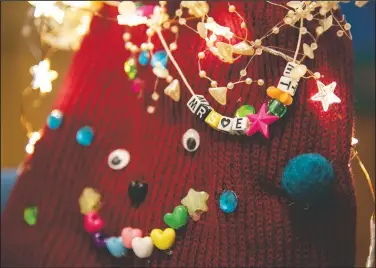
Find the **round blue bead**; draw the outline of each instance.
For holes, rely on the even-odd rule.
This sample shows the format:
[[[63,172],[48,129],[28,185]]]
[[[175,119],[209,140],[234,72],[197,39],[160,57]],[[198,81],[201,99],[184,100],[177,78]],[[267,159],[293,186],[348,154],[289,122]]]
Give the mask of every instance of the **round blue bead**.
[[[79,144],[83,146],[89,146],[92,142],[94,135],[93,129],[92,128],[88,126],[85,126],[81,128],[77,131],[76,139]]]
[[[54,130],[60,127],[61,124],[63,120],[63,114],[58,110],[53,110],[50,114],[47,119],[47,125],[50,129]]]
[[[151,66],[154,68],[156,66],[157,62],[160,62],[163,67],[166,68],[168,59],[167,54],[164,50],[160,50],[153,54],[152,58],[151,59]]]
[[[140,53],[138,60],[140,64],[144,66],[148,64],[149,62],[149,53],[148,51],[144,51]]]
[[[227,190],[223,192],[220,197],[220,208],[223,212],[227,213],[231,213],[234,212],[237,207],[238,203],[238,199],[236,195],[233,191]]]

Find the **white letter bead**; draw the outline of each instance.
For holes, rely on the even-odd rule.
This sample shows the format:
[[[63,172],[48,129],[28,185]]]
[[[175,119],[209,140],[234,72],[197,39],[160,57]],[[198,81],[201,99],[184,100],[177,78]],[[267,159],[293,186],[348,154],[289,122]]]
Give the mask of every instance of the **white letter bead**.
[[[288,62],[286,66],[284,71],[283,76],[293,78],[295,78],[291,76],[291,71],[298,65],[297,63],[289,62]]]
[[[225,132],[231,133],[233,123],[234,119],[229,117],[222,116],[221,120],[219,122],[218,127],[217,125],[218,130]]]
[[[298,86],[298,82],[295,80],[291,78],[285,76],[281,76],[280,80],[277,87],[279,89],[282,91],[287,92],[289,95],[294,96],[295,93]]]
[[[197,110],[195,114],[197,115],[195,116],[198,116],[200,120],[205,120],[206,118],[210,113],[213,110],[209,105],[205,104],[200,104],[198,109]]]
[[[248,125],[248,119],[245,117],[234,117],[232,125],[231,130],[233,134],[241,135],[245,133],[247,129]]]
[[[209,106],[209,104],[205,98],[204,96],[200,95],[193,95],[190,99],[187,104],[188,108],[192,111],[191,112],[195,114],[199,108],[200,105],[204,104],[208,106]]]

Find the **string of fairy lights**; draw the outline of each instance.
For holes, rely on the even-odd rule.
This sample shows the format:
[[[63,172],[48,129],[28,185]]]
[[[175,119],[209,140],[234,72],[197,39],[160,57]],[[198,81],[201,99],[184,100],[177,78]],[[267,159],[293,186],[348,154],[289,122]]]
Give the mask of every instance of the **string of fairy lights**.
[[[164,43],[162,32],[167,31],[174,36],[173,41],[164,47],[168,55],[178,72],[187,89],[194,93],[173,55],[178,49],[179,27],[186,27],[198,34],[206,43],[205,49],[197,54],[198,77],[208,80],[210,94],[220,105],[226,105],[226,92],[243,83],[250,85],[255,84],[260,87],[265,86],[265,81],[261,77],[254,78],[247,76],[247,69],[255,58],[262,56],[264,52],[279,57],[293,63],[296,80],[303,79],[314,79],[318,86],[318,93],[312,97],[312,101],[321,101],[324,111],[328,111],[330,104],[340,103],[340,98],[334,94],[336,83],[325,85],[319,80],[323,75],[307,68],[303,63],[306,59],[314,59],[315,50],[317,50],[319,38],[332,27],[336,28],[336,34],[338,38],[346,37],[352,39],[350,30],[352,26],[346,20],[345,15],[338,19],[334,13],[339,7],[339,3],[348,1],[291,1],[284,5],[267,1],[267,3],[286,10],[286,16],[263,35],[254,40],[248,40],[249,35],[246,23],[242,16],[238,13],[234,5],[228,4],[228,12],[233,13],[238,17],[243,36],[236,36],[229,27],[219,25],[209,14],[209,5],[204,1],[182,1],[173,18],[169,17],[166,11],[166,1],[160,1],[159,5],[143,7],[149,15],[145,16],[140,10],[140,3],[128,1],[28,1],[31,6],[21,33],[25,38],[32,54],[38,63],[31,67],[29,71],[33,78],[30,84],[21,92],[21,122],[25,129],[29,140],[25,148],[26,152],[31,155],[34,151],[34,146],[43,135],[42,130],[36,130],[28,119],[25,107],[25,99],[32,92],[38,91],[38,102],[53,89],[52,83],[58,77],[58,73],[51,69],[51,59],[56,50],[78,50],[82,40],[89,30],[92,17],[96,16],[126,26],[147,25],[145,42],[138,46],[131,41],[132,37],[127,31],[123,36],[126,49],[130,51],[133,56],[129,59],[134,59],[136,54],[143,53],[148,57],[153,57],[155,48],[151,38],[156,35]],[[214,77],[209,77],[203,67],[203,62],[208,55],[213,55],[225,64],[234,64],[243,56],[249,57],[246,65],[240,70],[238,79],[220,86]],[[166,67],[158,64],[152,69],[156,79],[155,88],[151,96],[153,100],[158,101],[157,85],[162,78],[168,85],[164,92],[175,101],[180,100],[179,92],[169,90],[173,84],[176,88],[180,88],[179,81],[171,76]],[[286,26],[295,29],[299,32],[296,50],[268,46],[267,38],[271,36],[278,35]],[[371,179],[360,158],[356,149],[357,139],[352,138],[352,155],[358,162],[367,180],[374,202],[375,196]],[[103,4],[115,6],[120,10],[117,18],[102,16],[99,11]],[[284,105],[290,105],[296,89],[292,90],[290,86],[285,88],[283,94],[278,93]],[[284,84],[280,81],[277,87],[269,86],[266,93],[271,97]],[[131,80],[132,63],[128,60],[125,64],[125,72]],[[312,22],[319,22],[313,33],[309,31],[305,24]],[[355,1],[355,5],[362,8],[368,1]],[[146,111],[151,114],[155,112],[155,107],[150,106]],[[38,42],[33,41],[36,35]],[[196,24],[195,28],[191,22]],[[374,222],[374,213],[372,218]]]

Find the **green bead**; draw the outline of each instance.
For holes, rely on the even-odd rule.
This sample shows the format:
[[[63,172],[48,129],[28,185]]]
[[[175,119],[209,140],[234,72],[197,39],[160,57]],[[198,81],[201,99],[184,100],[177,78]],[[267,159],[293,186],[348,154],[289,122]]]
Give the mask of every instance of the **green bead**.
[[[245,117],[249,114],[255,114],[255,110],[253,106],[249,105],[244,105],[237,109],[237,110],[235,114],[236,117]]]
[[[128,76],[130,80],[132,80],[136,77],[137,73],[136,62],[134,58],[129,58],[124,64],[124,70]]]
[[[174,229],[178,229],[182,227],[187,224],[188,218],[188,213],[187,208],[182,205],[180,205],[175,207],[172,213],[168,213],[164,215],[164,220],[166,224],[170,227]]]
[[[27,224],[31,226],[36,224],[37,219],[38,209],[37,207],[33,206],[34,207],[29,207],[24,210],[24,219]]]
[[[287,111],[287,107],[279,101],[275,99],[272,99],[268,104],[268,109],[269,113],[270,113],[281,118],[282,117],[284,116]]]

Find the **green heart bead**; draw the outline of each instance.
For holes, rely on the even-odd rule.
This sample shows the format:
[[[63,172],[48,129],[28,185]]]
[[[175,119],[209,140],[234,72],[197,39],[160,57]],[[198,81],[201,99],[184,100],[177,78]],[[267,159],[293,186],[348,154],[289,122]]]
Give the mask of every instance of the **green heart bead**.
[[[174,229],[178,229],[182,227],[187,224],[188,218],[188,212],[185,206],[181,205],[175,207],[172,213],[166,213],[164,216],[164,222],[170,227]]]
[[[24,210],[24,219],[27,224],[31,226],[36,224],[38,211],[37,207],[33,206],[35,207],[29,207]]]

